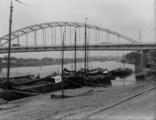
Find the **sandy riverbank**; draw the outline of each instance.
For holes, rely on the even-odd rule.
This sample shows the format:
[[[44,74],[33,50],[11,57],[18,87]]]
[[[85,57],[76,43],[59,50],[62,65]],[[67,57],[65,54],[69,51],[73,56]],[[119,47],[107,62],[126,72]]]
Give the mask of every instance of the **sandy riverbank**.
[[[110,105],[119,101],[127,97],[137,93],[146,89],[154,86],[156,84],[152,82],[145,82],[141,84],[130,85],[118,87],[102,88],[103,87],[89,88],[81,88],[77,90],[86,89],[92,89],[92,91],[85,94],[79,96],[66,99],[54,99],[50,98],[50,97],[52,93],[45,94],[37,96],[27,98],[10,102],[8,104],[18,105],[18,107],[15,107],[10,109],[4,110],[0,110],[0,120],[43,120],[64,119],[68,116],[75,114],[82,115],[83,112],[83,116],[84,115],[97,109]]]

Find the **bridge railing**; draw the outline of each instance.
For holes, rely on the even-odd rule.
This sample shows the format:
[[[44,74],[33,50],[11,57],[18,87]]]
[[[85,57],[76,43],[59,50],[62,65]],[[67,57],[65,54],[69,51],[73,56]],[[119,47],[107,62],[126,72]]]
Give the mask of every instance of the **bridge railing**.
[[[155,42],[151,42],[137,43],[125,43],[127,42],[120,43],[114,42],[111,42],[107,43],[99,43],[97,44],[91,43],[86,46],[91,46],[96,45],[101,46],[99,45],[104,46],[108,46],[106,45],[111,46],[109,45],[113,46],[111,45],[115,46],[119,46],[120,44],[120,46],[124,45],[128,45],[126,46],[131,45],[153,45],[151,46],[155,45],[156,47],[156,43]],[[25,45],[15,45],[17,46],[12,45],[11,47],[13,48],[28,47],[49,47],[47,46],[51,47],[49,46],[56,47],[60,47],[63,45],[59,44],[55,44],[51,45],[27,45],[29,46]],[[65,44],[65,46],[75,46],[75,44]],[[80,43],[82,44],[77,44],[77,46],[84,46],[84,44]],[[0,46],[0,48],[6,48],[9,46]]]

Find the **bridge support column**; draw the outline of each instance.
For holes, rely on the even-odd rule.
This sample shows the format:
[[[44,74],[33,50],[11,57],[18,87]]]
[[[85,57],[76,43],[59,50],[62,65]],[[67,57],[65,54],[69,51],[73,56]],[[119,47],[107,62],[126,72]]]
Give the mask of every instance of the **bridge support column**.
[[[0,56],[0,70],[2,70],[2,58]]]
[[[147,54],[147,51],[140,51],[139,54],[136,54],[135,59],[135,73],[137,74],[143,69],[148,68],[146,67],[147,65],[147,56],[146,58]]]

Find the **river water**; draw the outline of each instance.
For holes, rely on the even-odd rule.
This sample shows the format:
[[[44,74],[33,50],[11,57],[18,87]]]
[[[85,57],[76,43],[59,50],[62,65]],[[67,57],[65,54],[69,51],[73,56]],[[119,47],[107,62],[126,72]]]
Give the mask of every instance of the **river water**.
[[[43,77],[51,74],[55,71],[60,73],[61,71],[61,64],[59,65],[50,65],[46,66],[30,67],[25,67],[11,68],[10,71],[10,76],[16,76],[32,74],[36,76],[37,76],[39,73],[41,77]],[[115,61],[109,61],[101,62],[95,61],[97,62],[91,62],[88,64],[90,68],[98,68],[96,67],[105,68],[103,69],[108,68],[106,69],[111,70],[119,67],[123,67],[123,64]],[[122,79],[118,78],[115,79],[117,80],[112,80],[112,86],[121,86],[125,85],[134,84],[136,83],[135,74],[134,72],[131,75],[126,78]],[[2,76],[6,77],[7,69],[5,68],[3,68],[1,72],[0,70],[0,75],[2,78]],[[73,70],[74,64],[66,64],[63,66],[70,70]],[[128,67],[132,69],[134,71],[135,71],[135,66],[131,64],[124,64],[125,69],[127,67]],[[84,64],[82,63],[77,63],[77,69],[83,68],[84,66]]]

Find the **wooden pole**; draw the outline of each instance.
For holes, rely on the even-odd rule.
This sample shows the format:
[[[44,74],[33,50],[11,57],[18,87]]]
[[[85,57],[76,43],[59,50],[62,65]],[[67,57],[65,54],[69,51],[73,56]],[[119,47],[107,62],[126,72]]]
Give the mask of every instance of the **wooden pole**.
[[[76,72],[76,61],[77,63],[76,58],[76,27],[75,30],[75,74]]]
[[[8,58],[7,71],[7,89],[9,86],[9,82],[10,68],[10,54],[11,40],[11,36],[12,22],[12,13],[13,11],[12,0],[11,0],[10,13],[9,27],[9,38],[8,45],[9,43],[8,48],[9,46],[8,51]]]
[[[64,63],[64,37],[65,31],[63,34],[62,49],[62,98],[64,98],[64,84],[63,73],[63,69],[64,65],[63,67]]]
[[[87,39],[87,28],[86,27],[88,27],[86,26],[86,20],[85,20],[85,63],[84,62],[85,76],[86,76],[86,42],[87,40],[86,40]],[[87,18],[86,18],[87,19]]]

